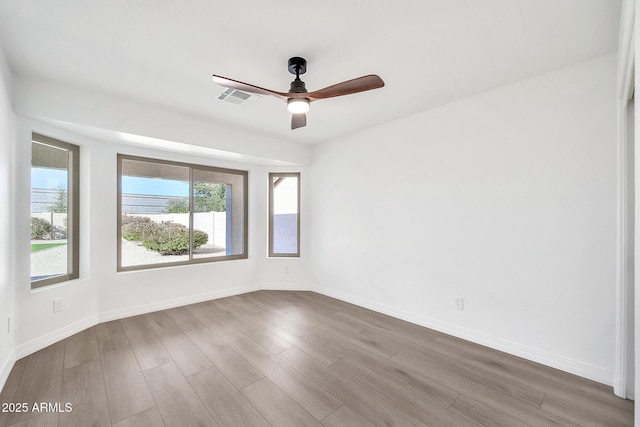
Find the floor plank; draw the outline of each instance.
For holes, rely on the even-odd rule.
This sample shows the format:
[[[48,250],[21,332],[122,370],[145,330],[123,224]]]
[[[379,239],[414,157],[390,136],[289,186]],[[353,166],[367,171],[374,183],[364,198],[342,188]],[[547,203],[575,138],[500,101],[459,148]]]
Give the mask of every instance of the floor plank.
[[[24,357],[24,358],[17,360],[14,365],[9,375],[5,384],[5,387],[11,387],[18,386],[24,371],[28,357]]]
[[[388,390],[392,389],[405,390],[415,396],[435,402],[444,407],[449,407],[459,395],[457,391],[437,383],[424,381],[399,367],[394,365],[386,360],[369,356],[370,357],[352,357],[346,358],[332,365],[333,369],[347,377],[359,378],[360,383],[366,383],[377,391],[383,391],[386,395]]]
[[[45,413],[11,425],[11,427],[59,427],[59,414],[55,413]]]
[[[341,406],[342,402],[332,396],[308,378],[271,354],[261,346],[242,334],[238,333],[225,336],[224,340],[282,390],[286,393],[302,407],[317,419],[321,420]]]
[[[105,388],[109,406],[112,423],[116,423],[133,415],[155,406],[155,404],[139,365],[125,335],[120,334],[106,336],[98,340],[98,345],[105,383]]]
[[[497,427],[527,427],[527,425],[517,420],[502,412],[496,411],[494,408],[488,407],[461,394],[451,406],[450,409],[454,412],[462,415],[476,422],[481,425],[489,425]]]
[[[346,350],[342,344],[343,343],[332,339],[330,343],[314,334],[309,334],[314,330],[309,330],[304,333],[299,335],[290,335],[285,338],[288,342],[292,344],[293,348],[297,348],[302,350],[307,354],[326,365],[330,365],[344,358],[350,351]]]
[[[367,355],[352,355],[342,361],[346,362],[355,363],[360,367],[363,367],[384,377],[388,380],[408,389],[420,395],[431,399],[446,407],[450,406],[460,393],[453,389],[430,379],[426,379],[415,372],[406,369],[392,361]]]
[[[253,322],[244,323],[244,318],[243,321],[243,326],[237,330],[247,336],[265,348],[273,354],[277,354],[294,347],[291,343],[282,339],[263,328],[260,327]]]
[[[95,330],[95,328],[91,327],[66,339],[65,355],[64,360],[64,367],[65,369],[96,361],[99,360],[99,355]]]
[[[184,308],[180,308],[167,311],[167,314],[173,319],[176,324],[198,347],[213,364],[238,388],[242,387],[263,378],[263,375],[219,337],[197,320],[190,311]]]
[[[173,362],[143,371],[163,420],[166,426],[186,427],[215,426],[215,423],[204,406],[175,363]]]
[[[164,347],[185,376],[188,376],[213,366],[211,362],[201,351],[168,316],[165,312],[156,312],[144,316],[144,320],[148,322],[149,325]]]
[[[47,402],[59,402],[62,385],[62,376],[64,357],[65,342],[61,341],[35,353],[27,357],[26,365],[18,386],[14,399],[15,402],[24,402],[28,404],[29,408],[32,408],[34,403]],[[9,414],[7,425],[11,425],[39,415],[41,414],[30,410],[27,412]]]
[[[315,328],[315,325],[304,322],[291,322],[291,320],[277,313],[271,312],[257,312],[250,316],[243,316],[243,324],[255,324],[287,342],[292,343],[299,337],[306,332]]]
[[[612,427],[625,426],[623,427],[633,426],[633,418],[621,415],[612,418],[610,414],[603,413],[593,408],[583,406],[575,402],[556,397],[557,396],[549,395],[544,398],[542,408],[545,410],[569,420],[581,426],[589,427],[602,426]]]
[[[327,331],[330,333],[340,333],[348,335],[354,335],[366,329],[366,327],[360,324],[353,322],[345,322],[330,315],[332,313],[317,313],[311,312],[307,309],[302,309],[298,310],[293,310],[285,312],[283,315],[290,318],[294,321],[299,321],[302,319],[309,324]]]
[[[208,328],[218,336],[223,336],[229,333],[236,332],[241,325],[241,323],[232,319],[228,319],[218,313],[215,306],[205,303],[200,303],[198,304],[194,304],[187,307],[188,310],[197,320]]]
[[[288,427],[316,427],[323,426],[319,422],[295,402],[272,382],[268,378],[264,378],[241,389],[242,394],[256,407],[269,423],[275,426]]]
[[[375,395],[372,395],[370,391],[346,378],[330,368],[319,362],[295,348],[282,353],[278,356],[300,372],[304,374],[336,398],[357,411],[375,425],[384,426],[425,426],[426,424]]]
[[[111,424],[101,364],[100,360],[65,369],[63,372],[62,395],[60,402],[64,404],[71,403],[71,411],[61,413],[59,417],[60,424],[66,427],[105,426],[110,426]]]
[[[207,409],[218,425],[226,427],[246,426],[267,427],[270,425],[238,390],[217,368],[214,367],[188,377],[187,379],[204,404]]]
[[[164,422],[156,406],[134,415],[113,425],[113,427],[161,427],[165,426]]]
[[[322,306],[326,307],[326,314],[334,314],[340,311],[346,312],[350,312],[358,310],[362,310],[360,307],[343,301],[310,291],[293,291],[291,292],[306,300],[313,306]]]
[[[18,384],[10,387],[5,386],[0,394],[0,405],[5,404],[11,403],[15,403],[14,397],[18,387]],[[4,427],[7,425],[7,421],[10,413],[7,407],[7,412],[3,411],[0,411],[0,427]]]
[[[390,360],[392,360],[404,366],[427,366],[441,372],[445,369],[452,377],[456,377],[467,383],[477,383],[489,388],[497,392],[504,393],[533,406],[540,408],[545,394],[517,381],[501,378],[497,378],[481,368],[472,367],[463,363],[452,362],[449,358],[443,359],[445,356],[438,357],[433,354],[429,354],[425,352],[419,353],[412,350],[402,350]]]
[[[518,380],[505,377],[498,377],[493,375],[488,371],[481,368],[469,366],[463,363],[458,363],[451,369],[451,373],[461,377],[468,381],[477,383],[512,396],[517,399],[532,406],[541,407],[544,396],[544,393],[531,387],[530,384],[526,384]]]
[[[560,377],[549,375],[544,370],[528,364],[514,362],[509,360],[514,358],[498,356],[492,356],[469,353],[460,358],[460,362],[484,369],[501,378],[515,379],[543,393],[554,395],[561,398],[569,397],[571,401],[590,408],[614,418],[623,412],[628,416],[632,415],[633,411],[632,401],[620,399],[613,395],[610,389],[608,391],[599,387],[593,387],[591,383],[575,376],[564,375]]]
[[[218,301],[230,310],[233,311],[241,320],[244,316],[263,313],[273,312],[273,309],[257,302],[252,295],[255,293],[248,293],[220,299]]]
[[[395,382],[419,393],[437,397],[441,392],[447,396],[453,393],[463,393],[491,408],[498,413],[503,413],[511,416],[527,424],[537,426],[557,425],[574,426],[571,422],[541,409],[536,406],[526,404],[505,393],[499,392],[482,384],[466,380],[438,367],[427,364],[413,363],[403,364],[393,360],[377,359],[370,356],[366,357],[359,356],[357,360],[369,369],[378,373]]]
[[[326,330],[315,328],[303,334],[300,338],[301,343],[300,348],[314,357],[328,365],[332,364],[353,353],[369,353],[364,349],[356,345],[351,339],[347,338],[342,335],[334,334]]]
[[[629,403],[632,402],[617,398],[613,393],[612,387],[553,368],[528,360],[499,351],[455,337],[446,335],[442,335],[434,340],[452,347],[456,347],[465,353],[465,359],[472,355],[483,356],[492,360],[497,364],[503,366],[510,366],[518,370],[525,372],[531,372],[538,376],[551,380],[559,381],[571,386],[578,388],[583,388],[591,393],[609,397],[612,401],[625,402]]]
[[[471,427],[477,425],[463,416],[452,413],[447,409],[454,401],[456,397],[449,397],[441,396],[436,400],[427,395],[418,393],[408,388],[388,380],[384,377],[351,360],[344,359],[331,366],[334,370],[368,390],[371,394],[375,394],[381,399],[387,401],[396,407],[415,417],[428,425],[442,426],[446,425]]]
[[[152,328],[145,319],[143,315],[121,319],[122,326],[140,366],[143,371],[173,361],[171,357],[154,333]]]
[[[98,324],[94,327],[95,329],[96,337],[98,340],[112,335],[116,335],[125,334],[120,320],[113,320],[115,321],[110,321]]]
[[[436,331],[396,319],[386,315],[357,307],[348,312],[337,312],[336,315],[341,317],[348,321],[352,322],[359,323],[366,327],[373,328],[381,332],[385,332],[390,335],[400,337],[407,341],[429,341],[443,335]]]
[[[326,427],[373,427],[373,425],[358,413],[347,406],[342,406],[324,419],[321,423]]]

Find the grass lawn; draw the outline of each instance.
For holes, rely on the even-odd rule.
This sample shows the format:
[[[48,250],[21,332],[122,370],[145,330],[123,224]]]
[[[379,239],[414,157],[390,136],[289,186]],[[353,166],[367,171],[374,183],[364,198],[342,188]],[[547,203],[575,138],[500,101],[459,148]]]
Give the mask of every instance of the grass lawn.
[[[66,245],[66,243],[39,243],[35,244],[31,244],[31,252],[35,252],[55,247],[59,246]]]

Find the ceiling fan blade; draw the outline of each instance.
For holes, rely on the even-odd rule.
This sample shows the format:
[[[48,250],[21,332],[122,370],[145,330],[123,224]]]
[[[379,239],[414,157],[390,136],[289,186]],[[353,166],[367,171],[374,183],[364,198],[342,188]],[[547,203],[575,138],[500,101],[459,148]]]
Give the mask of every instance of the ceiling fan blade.
[[[291,127],[292,130],[306,126],[306,122],[307,122],[305,113],[301,113],[297,114],[292,114]]]
[[[250,93],[275,96],[283,100],[287,100],[286,94],[279,92],[263,88],[253,85],[228,78],[222,76],[214,75],[212,77],[214,83],[218,84],[218,85]]]
[[[378,75],[368,75],[346,81],[312,92],[305,94],[311,101],[316,100],[340,96],[352,94],[379,88],[384,87],[384,82]]]

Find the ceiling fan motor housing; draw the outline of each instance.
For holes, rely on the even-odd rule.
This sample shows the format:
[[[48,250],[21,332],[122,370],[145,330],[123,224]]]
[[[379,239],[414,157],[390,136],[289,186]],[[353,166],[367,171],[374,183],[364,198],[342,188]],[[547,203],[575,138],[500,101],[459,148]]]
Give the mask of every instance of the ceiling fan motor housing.
[[[303,81],[298,78],[295,79],[295,80],[291,82],[290,89],[289,93],[305,93],[309,92],[306,89],[305,84]]]
[[[304,58],[298,57],[293,57],[288,60],[288,69],[291,74],[298,76],[306,72],[307,62]]]

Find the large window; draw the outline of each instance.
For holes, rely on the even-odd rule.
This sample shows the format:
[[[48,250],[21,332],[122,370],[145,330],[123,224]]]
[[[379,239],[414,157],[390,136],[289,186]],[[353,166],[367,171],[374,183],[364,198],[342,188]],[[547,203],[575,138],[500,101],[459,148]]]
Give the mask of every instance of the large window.
[[[300,257],[300,219],[299,215],[300,207],[300,173],[269,173],[269,256],[274,257]]]
[[[80,147],[33,133],[32,139],[31,184],[31,279],[32,289],[72,279],[79,278],[79,148]]]
[[[247,214],[248,210],[247,195],[247,172],[144,158],[118,155],[118,270],[122,271],[192,263],[247,258]]]

